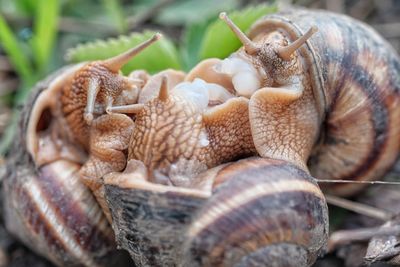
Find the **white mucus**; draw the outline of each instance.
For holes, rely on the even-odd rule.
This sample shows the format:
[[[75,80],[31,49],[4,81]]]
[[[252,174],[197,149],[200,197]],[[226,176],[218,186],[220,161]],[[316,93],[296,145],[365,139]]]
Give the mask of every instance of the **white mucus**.
[[[225,59],[220,63],[215,66],[215,71],[221,73],[227,74],[232,78],[232,82],[237,93],[241,96],[250,97],[256,90],[260,88],[261,84],[257,71],[250,63],[239,57],[234,54],[230,57]]]
[[[204,81],[200,79],[196,79],[192,82],[182,82],[175,86],[171,92],[172,94],[181,96],[182,97],[186,100],[192,101],[200,111],[202,111],[206,108],[208,107],[209,100],[209,96],[207,88]]]
[[[195,78],[193,82],[184,82],[180,83],[174,87],[171,93],[182,97],[187,100],[189,100],[196,104],[196,107],[201,111],[208,107],[208,103],[211,101],[219,101],[224,102],[233,97],[225,88],[217,84],[213,83],[208,83],[203,80],[199,78]]]
[[[253,93],[258,89],[260,88],[260,82],[258,78],[251,72],[242,72],[237,74],[232,78],[232,82],[235,88],[239,95],[244,96],[248,98],[250,98]]]
[[[223,86],[213,83],[207,83],[207,87],[210,101],[219,101],[223,103],[234,96],[227,91]]]
[[[210,143],[210,141],[209,140],[206,132],[202,131],[199,136],[199,143],[201,147],[205,147],[209,145]]]

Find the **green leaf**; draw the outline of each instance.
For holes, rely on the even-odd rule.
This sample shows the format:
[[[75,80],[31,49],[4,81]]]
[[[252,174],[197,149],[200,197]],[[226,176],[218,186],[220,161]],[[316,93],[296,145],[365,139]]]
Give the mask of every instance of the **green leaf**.
[[[201,23],[197,23],[189,25],[184,32],[183,40],[183,44],[180,48],[181,53],[184,64],[184,69],[187,71],[194,67],[199,61],[199,53],[202,42],[203,37],[206,30],[210,23],[214,21],[214,19],[206,21]]]
[[[128,27],[128,26],[125,19],[122,7],[119,0],[103,0],[103,4],[111,19],[112,22],[113,20],[116,27],[120,33],[125,33]]]
[[[52,54],[56,35],[58,26],[59,8],[59,0],[37,0],[36,15],[34,23],[34,36],[32,40],[32,46],[34,53],[34,57],[39,73],[44,71]]]
[[[237,38],[223,21],[219,20],[210,25],[206,31],[199,53],[200,59],[210,58],[214,57],[221,58],[225,58],[238,49],[241,45],[240,41]],[[271,6],[263,4],[264,5],[251,6],[241,11],[236,11],[229,14],[230,19],[245,33],[256,20],[265,15],[277,11],[276,6]]]
[[[6,153],[9,149],[16,136],[17,126],[20,113],[18,109],[14,108],[14,109],[11,120],[6,128],[0,141],[0,156],[5,156]]]
[[[4,18],[0,14],[0,43],[6,52],[15,69],[21,78],[29,83],[33,80],[33,75],[31,66],[29,60],[23,52],[22,46],[18,42],[16,37],[8,25]]]
[[[12,1],[15,7],[17,12],[21,14],[26,15],[33,16],[33,15],[35,11],[36,3],[38,1],[32,0],[16,0]]]
[[[127,50],[145,41],[155,34],[155,32],[147,31],[143,33],[134,33],[129,36],[122,36],[116,39],[109,39],[105,41],[100,40],[82,45],[80,45],[75,48],[71,49],[67,52],[66,59],[71,62],[75,62],[90,61],[110,58]],[[164,37],[144,50],[123,67],[122,71],[126,74],[135,69],[144,69],[151,73],[155,73],[168,68],[181,69],[181,65],[177,51],[173,43],[164,36]]]
[[[177,1],[163,9],[159,16],[157,16],[156,20],[159,24],[166,25],[184,25],[190,23],[198,23],[210,18],[222,11],[228,11],[236,8],[239,4],[239,0],[221,0],[217,1],[213,0],[188,0],[184,1]]]

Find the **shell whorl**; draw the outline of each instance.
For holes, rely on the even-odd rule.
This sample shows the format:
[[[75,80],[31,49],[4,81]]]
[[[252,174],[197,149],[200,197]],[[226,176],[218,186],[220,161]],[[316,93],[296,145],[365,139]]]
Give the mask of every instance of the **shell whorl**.
[[[400,71],[400,59],[387,42],[368,26],[360,22],[345,16],[322,11],[294,10],[275,15],[267,16],[255,24],[250,32],[251,39],[262,33],[277,30],[285,32],[291,39],[295,39],[301,33],[315,25],[320,29],[299,51],[310,71],[309,75],[313,88],[314,97],[320,112],[321,123],[319,136],[308,163],[312,176],[324,179],[366,180],[379,179],[393,164],[400,146],[399,134],[400,100],[399,96],[400,82],[398,78]],[[351,195],[360,189],[359,185],[342,184],[328,188],[331,192],[341,195]]]
[[[214,188],[211,192],[195,189],[188,189],[151,183],[143,179],[143,172],[139,171],[121,174],[110,174],[105,179],[106,197],[112,213],[114,229],[119,229],[116,234],[119,245],[130,251],[131,255],[139,266],[262,266],[267,263],[274,262],[279,266],[310,266],[326,246],[328,230],[328,218],[326,202],[322,193],[311,176],[294,165],[281,161],[258,158],[250,158],[211,169],[200,175],[202,179],[210,181]]]
[[[57,157],[52,160],[40,163],[34,162],[38,155],[26,145],[34,139],[40,139],[43,135],[34,131],[42,128],[32,124],[30,129],[27,125],[32,122],[32,117],[36,115],[36,123],[41,124],[42,113],[50,112],[40,104],[36,105],[41,96],[49,92],[55,79],[62,78],[65,72],[70,72],[71,68],[66,67],[52,75],[44,81],[39,83],[33,91],[21,115],[19,131],[8,161],[6,174],[3,181],[4,208],[5,212],[4,218],[7,229],[32,250],[45,257],[58,266],[108,266],[115,263],[125,267],[127,259],[125,252],[117,251],[113,232],[99,206],[89,190],[80,180],[78,173],[81,165],[68,159]],[[46,115],[45,119],[51,124],[55,119]],[[44,146],[38,145],[39,151]],[[53,144],[49,142],[46,149]]]
[[[213,193],[211,197],[196,215],[187,231],[188,239],[185,245],[187,262],[191,262],[192,266],[259,266],[263,264],[270,266],[310,266],[326,245],[328,229],[327,208],[323,194],[310,176],[295,166],[282,161],[257,158],[249,158],[225,166],[216,174]]]
[[[103,257],[113,256],[109,252],[114,250],[115,246],[113,233],[91,193],[80,181],[77,175],[79,165],[65,161],[58,161],[42,167],[36,172],[29,168],[20,168],[12,177],[8,177],[5,183],[6,201],[5,205],[6,215],[6,226],[12,233],[16,235],[36,252],[46,257],[59,266],[69,265],[100,266],[105,266]]]

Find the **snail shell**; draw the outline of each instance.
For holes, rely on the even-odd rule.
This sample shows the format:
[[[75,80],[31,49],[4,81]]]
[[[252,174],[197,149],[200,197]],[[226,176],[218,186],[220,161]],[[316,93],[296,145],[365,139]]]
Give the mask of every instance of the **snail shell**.
[[[46,133],[57,120],[51,110],[42,107],[40,99],[43,95],[50,95],[60,87],[66,80],[68,81],[80,65],[65,67],[37,85],[23,111],[20,122],[19,132],[11,152],[4,181],[4,196],[5,224],[9,231],[33,250],[45,257],[58,266],[109,266],[113,264],[124,267],[128,262],[124,251],[117,251],[113,232],[91,192],[81,181],[78,174],[81,165],[79,161],[85,157],[85,153],[77,149],[69,149],[66,145],[61,151],[53,148],[57,142],[50,142]],[[41,150],[35,154],[30,153],[28,143],[36,138]],[[58,143],[62,146],[69,143]],[[31,121],[37,122],[34,126]]]
[[[124,174],[110,174],[104,177],[106,197],[112,213],[114,229],[118,229],[116,234],[119,244],[130,252],[137,265],[142,266],[266,266],[310,266],[322,252],[327,242],[328,226],[327,207],[323,194],[311,176],[294,165],[282,161],[256,158],[250,158],[212,168],[199,176],[199,187],[187,188],[167,186],[150,182],[144,165],[140,161],[130,160]]]

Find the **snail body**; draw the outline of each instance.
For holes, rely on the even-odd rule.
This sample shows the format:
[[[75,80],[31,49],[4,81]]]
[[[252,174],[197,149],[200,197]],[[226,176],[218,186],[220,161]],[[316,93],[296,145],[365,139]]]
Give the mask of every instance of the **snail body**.
[[[253,90],[249,101],[249,114],[252,134],[257,151],[261,156],[285,160],[310,171],[313,176],[322,179],[365,180],[378,179],[392,166],[398,154],[399,146],[399,118],[400,60],[390,45],[367,25],[345,16],[322,11],[294,10],[267,16],[256,22],[249,31],[250,40],[232,24],[227,22],[244,43],[244,47],[235,53],[223,63],[220,71],[235,79],[238,75],[226,70],[226,65],[232,69],[237,60],[253,67],[252,76],[258,83],[258,87],[246,89]],[[327,189],[333,193],[339,195],[350,195],[360,190],[360,185],[343,184]],[[244,89],[239,84],[235,89],[240,95]]]
[[[192,82],[181,82],[169,90],[167,85],[168,75],[165,75],[157,96],[148,101],[136,115],[135,128],[130,139],[128,154],[128,159],[140,160],[144,163],[149,172],[153,173],[154,179],[168,179],[174,184],[178,186],[190,187],[191,179],[207,169],[229,161],[255,154],[254,146],[252,142],[248,117],[239,115],[248,112],[248,101],[243,98],[229,98],[223,103],[216,106],[209,106],[217,99],[222,102],[220,94],[214,99],[208,91],[217,90],[212,84],[199,80]]]

